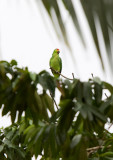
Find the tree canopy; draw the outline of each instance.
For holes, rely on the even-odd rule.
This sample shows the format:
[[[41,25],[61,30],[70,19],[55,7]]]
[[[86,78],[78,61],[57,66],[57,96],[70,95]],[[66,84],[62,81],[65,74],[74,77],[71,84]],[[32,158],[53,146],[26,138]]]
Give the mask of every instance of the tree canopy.
[[[64,159],[71,160],[75,159],[80,160],[112,160],[113,154],[113,142],[112,144],[113,134],[108,131],[112,125],[113,117],[113,86],[106,82],[102,81],[97,77],[91,77],[87,82],[83,82],[73,77],[73,80],[70,81],[66,79],[55,79],[48,72],[44,70],[39,73],[33,73],[29,71],[27,67],[23,68],[19,68],[16,61],[12,60],[10,63],[6,61],[0,61],[0,107],[2,107],[2,116],[10,114],[12,125],[5,128],[0,128],[0,160],[15,160],[13,159],[19,160],[26,159],[30,160],[34,155],[36,158],[40,155],[42,156],[41,160],[57,160]],[[59,90],[60,94],[59,104],[57,104],[55,98],[56,90]],[[105,129],[106,122],[108,125],[108,129]]]

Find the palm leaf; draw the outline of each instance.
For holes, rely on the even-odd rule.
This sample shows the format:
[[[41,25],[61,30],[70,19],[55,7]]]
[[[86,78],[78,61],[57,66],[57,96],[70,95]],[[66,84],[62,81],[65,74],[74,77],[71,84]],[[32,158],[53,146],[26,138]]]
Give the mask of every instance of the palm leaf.
[[[90,28],[91,30],[92,36],[94,40],[96,48],[102,64],[103,68],[106,67],[104,62],[103,61],[103,54],[100,48],[101,41],[100,43],[99,40],[96,25],[96,19],[98,19],[100,24],[101,29],[105,44],[106,51],[107,55],[108,61],[112,69],[112,62],[113,64],[112,55],[113,54],[112,51],[111,45],[113,38],[112,40],[112,35],[110,38],[110,32],[113,32],[113,24],[112,26],[113,20],[113,1],[111,0],[80,0],[82,6],[86,17]],[[77,12],[73,5],[74,1],[68,0],[61,0],[59,4],[59,1],[57,0],[43,0],[41,1],[47,12],[50,18],[51,19],[57,34],[57,35],[61,36],[62,33],[62,35],[66,45],[69,47],[70,47],[70,43],[68,40],[67,32],[64,20],[62,16],[62,12],[60,8],[60,3],[62,3],[64,5],[65,9],[69,14],[71,17],[76,30],[77,30],[84,45],[85,47],[85,37],[83,37],[82,32],[82,27],[80,26],[80,22],[76,14]],[[59,28],[58,27],[56,24],[56,19],[54,18],[52,10],[53,10],[56,16],[59,26]],[[61,33],[59,32],[60,27]],[[38,4],[38,0],[36,1]]]
[[[112,27],[113,13],[113,8],[112,10],[113,5],[113,1],[111,0],[106,1],[104,0],[94,0],[96,1],[90,0],[81,0],[82,5],[83,7],[88,21],[92,34],[96,47],[98,51],[98,53],[101,59],[102,59],[102,55],[104,54],[100,53],[100,49],[98,39],[98,35],[96,31],[96,24],[95,19],[98,18],[101,28],[104,40],[107,53],[108,59],[111,65],[112,68],[112,56],[111,47],[110,43],[109,30],[112,30],[113,26]]]
[[[65,43],[71,51],[71,49],[70,45],[67,34],[68,31],[66,29],[66,25],[62,17],[62,11],[60,10],[60,6],[58,5],[60,5],[57,0],[42,0],[42,3],[46,10],[49,16],[52,21],[52,23],[57,34],[59,38],[62,38],[63,35],[63,39]],[[73,21],[75,27],[79,33],[79,34],[81,38],[82,42],[84,45],[85,47],[85,42],[84,42],[82,34],[80,28],[77,18],[72,2],[68,0],[62,0],[61,2],[63,3],[65,8],[69,13],[69,14],[71,17]],[[53,14],[53,10],[55,14],[54,16]],[[38,3],[39,1],[37,0],[36,2]],[[59,30],[60,27],[60,32]],[[58,25],[57,23],[58,21]]]

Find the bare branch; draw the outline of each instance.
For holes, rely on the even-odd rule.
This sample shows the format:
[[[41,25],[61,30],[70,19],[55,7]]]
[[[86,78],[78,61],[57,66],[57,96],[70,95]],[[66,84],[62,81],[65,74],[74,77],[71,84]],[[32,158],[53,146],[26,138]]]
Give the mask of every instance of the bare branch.
[[[52,99],[58,111],[58,106],[54,98],[50,92],[50,94]]]
[[[109,130],[112,126],[113,124],[113,120],[112,122],[108,128],[108,132]]]
[[[91,75],[93,79],[94,77],[93,73],[92,72]]]
[[[51,67],[50,68],[51,70],[57,73],[66,79],[71,80],[75,79],[74,78],[74,74],[72,72],[73,78],[73,79],[67,77],[63,75],[59,72],[55,70]]]
[[[91,153],[93,153],[99,149],[102,149],[106,146],[95,146],[97,147],[88,148],[85,150],[89,153],[87,153],[88,157]],[[107,148],[110,148],[111,146],[112,145],[108,145]]]
[[[108,98],[107,94],[105,93],[106,98]]]
[[[104,148],[104,146],[97,146],[95,147],[85,149],[88,151],[88,152],[94,150],[92,151],[97,150],[101,148]]]
[[[73,78],[74,80],[74,73],[72,73]]]

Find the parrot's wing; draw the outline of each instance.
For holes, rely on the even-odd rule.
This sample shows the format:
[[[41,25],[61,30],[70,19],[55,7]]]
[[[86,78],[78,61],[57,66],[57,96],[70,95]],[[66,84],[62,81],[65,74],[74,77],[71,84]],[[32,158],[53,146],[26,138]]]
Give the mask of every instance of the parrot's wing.
[[[51,62],[52,58],[50,58],[49,65],[51,68]]]
[[[62,70],[62,61],[60,57],[59,56],[60,66],[60,74]]]

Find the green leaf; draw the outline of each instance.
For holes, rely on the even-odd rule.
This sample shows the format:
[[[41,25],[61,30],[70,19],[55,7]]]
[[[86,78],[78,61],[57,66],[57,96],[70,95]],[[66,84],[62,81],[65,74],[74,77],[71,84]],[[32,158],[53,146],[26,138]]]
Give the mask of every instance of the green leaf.
[[[7,139],[5,139],[4,142],[4,144],[8,146],[10,148],[12,148],[16,149],[16,146],[15,145],[11,143],[11,141]]]
[[[62,138],[61,138],[63,141],[63,138],[65,139],[64,137],[65,137],[65,135],[67,131],[70,127],[72,124],[75,113],[75,111],[73,109],[74,105],[72,101],[70,100],[72,99],[64,99],[66,100],[62,100],[60,104],[61,107],[57,114],[57,115],[59,118],[59,122],[58,127],[59,133]],[[64,135],[63,137],[63,133]]]
[[[97,117],[103,121],[106,122],[107,120],[106,116],[99,111],[100,110],[93,106],[88,106],[89,111],[90,111]]]
[[[102,84],[102,83],[99,77],[94,77],[93,80],[94,82],[100,85]]]
[[[45,93],[44,92],[41,96],[41,98],[43,105],[46,110],[46,113],[48,108],[49,110],[50,111],[52,115],[53,114],[55,113],[53,101],[49,95]]]
[[[24,158],[25,160],[26,153],[20,150],[21,149],[16,149],[17,154],[18,152],[19,157]],[[17,155],[16,154],[16,156],[17,156]],[[16,157],[15,156],[15,158],[16,158]]]
[[[102,83],[103,87],[103,88],[108,89],[111,93],[112,95],[113,93],[113,86],[112,85],[108,83],[103,81]]]
[[[11,65],[12,66],[17,66],[17,61],[13,59],[13,61],[12,59],[10,63]]]
[[[8,105],[4,105],[2,112],[2,116],[6,115],[10,110],[10,107]]]
[[[94,94],[95,100],[97,104],[100,104],[102,99],[102,86],[100,84],[96,83],[94,83]]]
[[[88,113],[87,108],[87,106],[83,105],[85,106],[82,106],[81,110],[80,108],[80,112],[83,118],[86,119],[88,115],[87,111]]]
[[[85,98],[85,102],[88,104],[92,104],[92,93],[91,84],[88,82],[84,82],[83,85],[83,97]]]
[[[37,76],[37,74],[35,73],[29,72],[30,77],[32,81],[35,81]]]
[[[62,107],[68,106],[71,102],[71,99],[64,99],[66,100],[61,100],[59,106]]]
[[[52,95],[53,97],[55,94],[55,88],[56,86],[55,81],[53,77],[51,77],[49,73],[45,71],[43,71],[39,73],[38,78],[38,83],[40,83],[45,91],[46,90],[48,89]]]
[[[93,121],[93,117],[92,113],[88,110],[87,113],[88,119],[91,121]]]
[[[42,129],[41,127],[35,137],[34,142],[35,148],[34,152],[35,150],[35,155],[37,158],[38,154],[41,154],[42,147],[43,135],[46,127],[42,127]]]
[[[13,124],[16,118],[16,106],[12,106],[11,113],[10,112],[11,117],[11,121]]]
[[[81,141],[82,135],[80,133],[79,135],[75,135],[72,140],[70,144],[70,148],[72,149],[77,145],[79,145],[77,144]]]
[[[75,103],[74,107],[75,105],[74,109],[76,112],[80,111],[80,113],[85,120],[87,117],[88,112],[87,114],[88,110],[87,105],[84,104],[80,102],[75,102]]]
[[[42,114],[43,105],[42,107],[42,102],[40,96],[36,91],[37,90],[35,90],[31,88],[30,92],[29,90],[28,101],[27,99],[28,102],[27,103],[30,110],[30,112],[32,116],[34,124],[37,124],[38,123],[38,119],[43,119],[41,118],[45,116]]]
[[[35,104],[37,107],[37,111],[38,109],[40,113],[41,112],[43,107],[42,104],[41,98],[39,94],[35,91],[34,96],[35,100]]]
[[[12,130],[7,133],[6,138],[10,139],[13,135],[15,131],[15,130],[12,129]]]
[[[4,144],[0,145],[0,152],[2,152],[4,148]]]
[[[80,133],[83,132],[83,124],[84,120],[79,112],[79,116],[78,114],[76,121],[73,123],[74,129],[75,130],[80,131]]]
[[[78,82],[76,85],[75,90],[75,98],[76,98],[78,102],[82,102],[83,100],[83,83],[79,81]]]
[[[103,153],[99,155],[100,157],[113,156],[113,152],[105,152],[107,153]]]
[[[30,143],[31,137],[35,136],[35,135],[37,131],[34,125],[31,125],[24,130],[24,134],[26,135],[24,142],[26,145],[29,141]]]
[[[79,80],[78,79],[74,79],[72,84],[71,84],[69,92],[70,92],[71,97],[75,96],[74,95],[74,93],[76,90],[77,83],[79,83]]]
[[[42,113],[45,119],[45,120],[49,120],[49,118],[47,108],[47,103],[46,103],[44,94],[40,95],[40,97],[42,101],[42,105],[43,109],[42,107]]]
[[[45,94],[45,101],[47,105],[47,107],[51,113],[52,114],[54,114],[55,113],[53,101],[49,95],[47,94]]]
[[[112,105],[113,101],[113,96],[109,99],[106,100],[108,101],[104,101],[100,106],[99,110],[104,113],[109,106]],[[109,110],[113,109],[112,108],[111,106]]]

